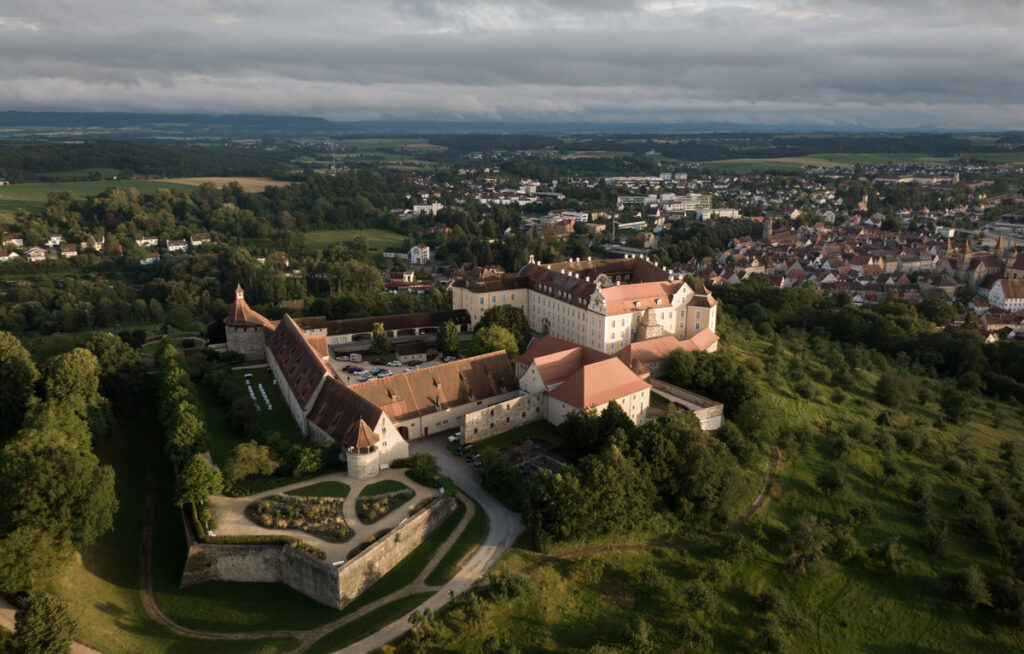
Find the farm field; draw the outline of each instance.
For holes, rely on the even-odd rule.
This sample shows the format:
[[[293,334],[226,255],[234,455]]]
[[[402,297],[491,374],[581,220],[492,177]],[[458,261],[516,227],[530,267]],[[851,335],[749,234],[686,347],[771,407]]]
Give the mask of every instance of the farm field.
[[[351,241],[357,237],[361,237],[366,239],[370,249],[379,250],[388,247],[400,247],[404,241],[404,236],[384,229],[370,229],[327,230],[307,232],[304,234],[306,251],[311,252],[316,250],[325,249],[340,242]]]
[[[276,180],[265,177],[184,177],[182,178],[170,178],[160,181],[176,184],[190,186],[198,186],[205,183],[210,183],[220,187],[235,182],[246,192],[255,193],[263,192],[267,186],[283,187],[293,183],[288,181]]]
[[[44,208],[48,194],[55,191],[70,191],[80,198],[97,195],[110,187],[125,188],[136,188],[140,193],[149,194],[161,188],[189,190],[192,186],[167,181],[149,180],[105,180],[103,181],[37,183],[15,184],[0,186],[0,214],[12,214],[19,209],[34,211]]]
[[[917,153],[897,153],[887,154],[865,153],[826,153],[822,154],[794,157],[764,158],[742,158],[710,161],[701,163],[701,168],[714,172],[742,174],[771,171],[780,172],[797,172],[805,167],[851,167],[855,165],[865,165],[900,162],[937,164],[952,161],[954,157],[941,157]]]

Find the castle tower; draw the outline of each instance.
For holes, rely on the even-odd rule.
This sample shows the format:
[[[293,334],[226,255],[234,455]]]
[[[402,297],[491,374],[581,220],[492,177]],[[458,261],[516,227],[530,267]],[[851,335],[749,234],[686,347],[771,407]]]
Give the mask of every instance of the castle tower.
[[[763,225],[763,230],[762,239],[765,240],[769,239],[773,234],[773,217],[765,217]]]
[[[224,319],[225,330],[228,350],[241,353],[249,360],[261,360],[265,358],[265,337],[264,328],[272,326],[270,321],[260,314],[251,309],[244,298],[244,291],[239,283],[236,289],[236,299]]]

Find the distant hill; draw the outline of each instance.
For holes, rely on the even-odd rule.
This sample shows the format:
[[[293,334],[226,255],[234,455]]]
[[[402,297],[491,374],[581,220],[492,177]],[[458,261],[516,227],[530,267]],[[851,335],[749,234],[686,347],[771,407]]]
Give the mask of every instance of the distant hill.
[[[423,120],[405,120],[397,119],[335,122],[319,117],[301,116],[229,114],[222,115],[101,112],[48,112],[0,111],[0,127],[6,137],[68,138],[73,137],[193,137],[204,136],[237,137],[367,134],[549,134],[575,133],[606,134],[710,132],[765,133],[864,133],[869,130],[855,127],[824,128],[818,125],[790,124],[769,126],[728,122],[694,122],[660,123],[625,122],[605,123],[562,121],[558,122]],[[893,133],[937,131],[922,127],[916,130],[894,130]]]

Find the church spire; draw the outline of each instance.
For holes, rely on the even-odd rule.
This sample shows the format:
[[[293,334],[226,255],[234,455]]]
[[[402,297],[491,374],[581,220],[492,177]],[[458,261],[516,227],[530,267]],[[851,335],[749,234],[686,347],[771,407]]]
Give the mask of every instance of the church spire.
[[[239,282],[236,288],[236,301],[244,301],[244,291],[242,287]]]

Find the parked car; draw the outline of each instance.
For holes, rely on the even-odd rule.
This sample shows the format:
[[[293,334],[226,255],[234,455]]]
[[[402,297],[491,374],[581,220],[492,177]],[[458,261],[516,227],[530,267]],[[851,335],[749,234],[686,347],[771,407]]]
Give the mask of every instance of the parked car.
[[[360,382],[365,382],[369,381],[374,378],[373,377],[369,375],[363,375],[358,378],[359,383]]]
[[[383,378],[394,375],[393,374],[390,370],[386,370],[382,372],[377,374],[378,379],[379,378]]]
[[[405,370],[408,371],[413,371],[418,370],[421,368],[417,365],[412,365],[414,366],[410,366]]]
[[[395,360],[389,361],[386,365],[394,367],[400,366],[402,365],[401,361]]]
[[[468,444],[464,444],[460,446],[460,447],[456,449],[456,455],[461,456],[464,454],[468,453],[474,449],[472,442]]]
[[[384,365],[386,364],[385,360],[381,359],[375,359],[370,362],[374,365]]]
[[[443,362],[447,363],[448,362],[455,361],[457,357],[450,355],[443,357]]]
[[[340,361],[347,361],[351,360],[349,355],[339,354],[341,355],[336,355],[336,359]]]
[[[459,433],[458,431],[453,434],[448,436],[448,441],[451,442],[455,442],[460,440],[461,436],[460,431]]]

